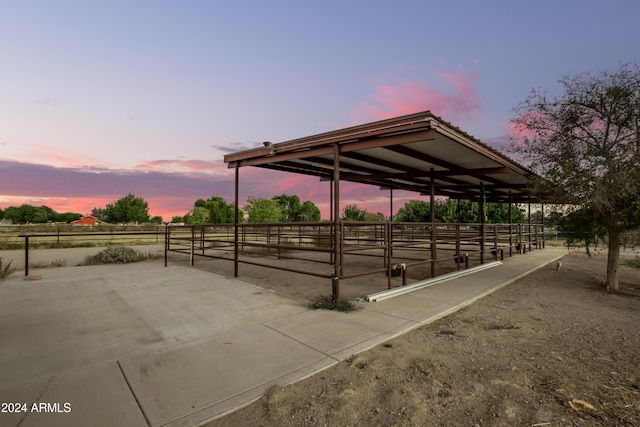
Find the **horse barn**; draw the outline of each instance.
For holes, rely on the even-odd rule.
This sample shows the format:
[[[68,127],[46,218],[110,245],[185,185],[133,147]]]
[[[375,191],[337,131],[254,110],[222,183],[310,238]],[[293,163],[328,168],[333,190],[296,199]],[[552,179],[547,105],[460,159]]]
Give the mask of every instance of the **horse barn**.
[[[166,251],[189,253],[192,266],[197,256],[233,262],[234,277],[241,276],[241,265],[258,266],[325,279],[335,301],[340,297],[342,287],[348,287],[350,279],[369,277],[372,292],[413,286],[443,274],[454,274],[496,263],[505,257],[544,247],[544,224],[530,224],[531,203],[541,203],[532,192],[532,172],[428,111],[426,111],[278,143],[266,142],[258,148],[226,155],[223,160],[235,173],[235,224],[214,224],[167,228]],[[238,194],[241,183],[241,170],[246,167],[257,167],[318,177],[321,185],[330,185],[331,217],[329,221],[290,223],[238,223]],[[345,181],[373,185],[388,193],[390,209],[393,213],[393,191],[406,190],[427,198],[431,203],[431,222],[421,223],[343,221],[340,217],[340,183]],[[437,196],[478,202],[480,215],[476,224],[434,223],[434,200]],[[512,203],[529,204],[529,224],[486,224],[484,215],[486,202],[508,203],[510,223]]]

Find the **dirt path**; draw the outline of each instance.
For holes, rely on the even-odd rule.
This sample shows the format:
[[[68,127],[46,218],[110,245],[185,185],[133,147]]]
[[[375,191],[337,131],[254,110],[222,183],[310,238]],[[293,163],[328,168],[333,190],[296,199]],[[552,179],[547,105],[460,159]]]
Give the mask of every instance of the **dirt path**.
[[[640,269],[620,267],[621,292],[607,292],[601,284],[605,266],[605,256],[597,255],[590,259],[583,254],[574,254],[563,258],[561,270],[548,266],[452,315],[350,358],[329,369],[293,385],[272,388],[264,397],[243,409],[212,422],[207,426],[387,426],[400,425],[469,426],[640,426]]]

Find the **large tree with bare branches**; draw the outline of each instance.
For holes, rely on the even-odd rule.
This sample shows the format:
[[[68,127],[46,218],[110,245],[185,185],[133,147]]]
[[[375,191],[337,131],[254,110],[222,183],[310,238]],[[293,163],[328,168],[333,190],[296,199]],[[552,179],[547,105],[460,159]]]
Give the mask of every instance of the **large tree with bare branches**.
[[[515,109],[516,115],[512,121],[516,131],[510,146],[533,170],[547,180],[538,182],[538,191],[543,192],[549,202],[569,205],[567,223],[574,239],[583,240],[588,245],[599,239],[605,239],[608,245],[607,284],[611,289],[618,289],[618,268],[620,251],[627,232],[640,227],[640,69],[637,64],[623,64],[614,72],[586,73],[566,76],[560,82],[565,92],[559,96],[550,96],[539,90],[533,90],[530,96]]]

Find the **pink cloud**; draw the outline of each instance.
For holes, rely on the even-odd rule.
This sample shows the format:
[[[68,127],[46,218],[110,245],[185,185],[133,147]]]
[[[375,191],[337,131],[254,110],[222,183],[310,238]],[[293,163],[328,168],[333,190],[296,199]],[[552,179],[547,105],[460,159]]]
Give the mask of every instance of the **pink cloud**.
[[[226,164],[221,161],[190,160],[152,160],[137,164],[134,169],[138,170],[160,172],[200,172],[210,174],[228,174],[229,172]]]
[[[441,116],[446,120],[458,124],[468,123],[481,109],[476,87],[477,73],[459,68],[452,72],[438,72],[439,77],[445,84],[438,86],[428,82],[400,81],[388,84],[382,84],[375,89],[369,100],[354,109],[353,113],[360,120],[383,119],[430,109],[435,114]]]

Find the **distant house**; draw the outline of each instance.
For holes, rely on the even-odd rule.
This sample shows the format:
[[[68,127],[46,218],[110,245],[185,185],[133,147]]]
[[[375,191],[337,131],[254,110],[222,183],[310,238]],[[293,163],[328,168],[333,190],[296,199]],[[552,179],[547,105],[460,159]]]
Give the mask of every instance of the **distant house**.
[[[85,216],[80,219],[72,222],[72,225],[87,226],[96,225],[97,223],[97,218],[93,216]]]

